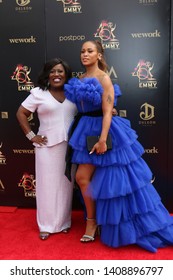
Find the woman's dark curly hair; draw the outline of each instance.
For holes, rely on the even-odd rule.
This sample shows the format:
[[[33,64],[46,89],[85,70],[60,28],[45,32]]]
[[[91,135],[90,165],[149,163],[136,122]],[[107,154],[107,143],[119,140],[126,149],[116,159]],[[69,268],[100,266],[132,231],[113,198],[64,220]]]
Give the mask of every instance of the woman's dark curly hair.
[[[55,58],[48,61],[44,64],[43,68],[40,73],[37,80],[37,86],[41,88],[42,90],[46,90],[48,87],[48,83],[50,71],[52,70],[52,68],[58,64],[61,64],[63,67],[65,71],[66,77],[66,83],[72,76],[72,72],[68,64],[63,60],[59,58]]]

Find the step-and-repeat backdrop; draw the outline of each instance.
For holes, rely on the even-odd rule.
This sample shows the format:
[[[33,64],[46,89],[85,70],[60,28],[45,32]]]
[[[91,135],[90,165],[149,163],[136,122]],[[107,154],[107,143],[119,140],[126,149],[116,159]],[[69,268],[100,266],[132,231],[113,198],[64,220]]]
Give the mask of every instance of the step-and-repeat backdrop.
[[[36,188],[34,158],[34,148],[24,135],[16,119],[16,112],[20,104],[29,94],[30,90],[34,87],[39,71],[46,60],[56,57],[61,57],[69,63],[73,71],[73,76],[78,77],[84,70],[80,63],[80,50],[82,43],[86,40],[100,40],[104,48],[107,62],[110,67],[109,72],[112,81],[119,84],[123,94],[119,101],[117,109],[120,115],[131,120],[132,127],[137,131],[139,138],[145,149],[144,157],[153,172],[154,185],[169,211],[173,211],[173,174],[171,167],[173,150],[171,144],[173,140],[173,114],[171,110],[173,103],[172,91],[173,85],[170,73],[170,67],[172,73],[171,44],[171,0],[82,0],[0,0],[0,143],[0,205],[13,205],[21,207],[35,207],[35,194]],[[33,131],[37,132],[38,124],[37,116],[33,114],[29,120]],[[78,206],[78,195],[74,196],[74,208]]]
[[[173,163],[173,24],[172,22],[170,31],[171,35],[171,38],[170,43],[171,41],[170,56],[170,91],[168,103],[169,105],[168,111],[169,109],[169,119],[168,138],[168,186],[169,194],[168,192],[167,203],[168,207],[172,210],[171,211],[173,210],[172,194],[170,191],[172,189],[173,185],[173,167],[172,169]],[[172,6],[171,15],[173,15],[173,0],[172,2]]]

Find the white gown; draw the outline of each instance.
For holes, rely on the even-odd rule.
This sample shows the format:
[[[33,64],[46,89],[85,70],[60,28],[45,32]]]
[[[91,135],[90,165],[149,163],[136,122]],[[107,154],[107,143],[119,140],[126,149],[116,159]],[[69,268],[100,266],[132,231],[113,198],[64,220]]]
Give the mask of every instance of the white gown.
[[[71,183],[64,174],[65,166],[65,156],[67,145],[69,127],[77,111],[76,106],[65,98],[63,103],[58,102],[51,94],[48,90],[44,91],[37,87],[31,90],[31,94],[26,98],[22,104],[23,107],[32,112],[37,112],[40,124],[39,127],[38,134],[46,136],[48,140],[47,146],[40,146],[34,143],[35,149],[35,161],[36,183],[37,222],[40,231],[44,231],[52,233],[59,232],[71,226],[71,214],[73,190],[73,182]]]

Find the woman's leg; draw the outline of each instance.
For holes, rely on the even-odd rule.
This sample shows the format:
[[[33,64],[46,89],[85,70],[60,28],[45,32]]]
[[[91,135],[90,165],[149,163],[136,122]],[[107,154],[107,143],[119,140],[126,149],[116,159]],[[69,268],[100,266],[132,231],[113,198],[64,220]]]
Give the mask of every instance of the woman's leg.
[[[81,239],[82,242],[85,242],[92,241],[92,237],[94,238],[97,227],[96,222],[96,215],[95,202],[92,198],[87,191],[88,186],[91,180],[93,174],[95,170],[95,166],[88,164],[81,164],[80,166],[79,164],[76,174],[76,181],[80,188],[84,201],[86,209],[87,218],[87,222],[85,234]],[[85,236],[87,235],[91,237],[91,238]]]

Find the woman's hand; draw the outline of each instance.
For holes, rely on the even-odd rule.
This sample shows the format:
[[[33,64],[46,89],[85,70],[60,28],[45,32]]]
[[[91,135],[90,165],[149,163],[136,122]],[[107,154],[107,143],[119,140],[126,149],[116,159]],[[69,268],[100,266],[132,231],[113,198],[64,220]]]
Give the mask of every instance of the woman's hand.
[[[47,137],[42,135],[36,135],[30,140],[34,143],[36,143],[40,145],[40,146],[48,144],[47,143]]]
[[[118,114],[118,113],[115,107],[112,109],[112,114],[113,116],[117,116]]]
[[[96,154],[100,155],[105,153],[107,150],[107,146],[106,141],[98,141],[93,147],[89,154],[91,154],[95,152],[96,152]]]

